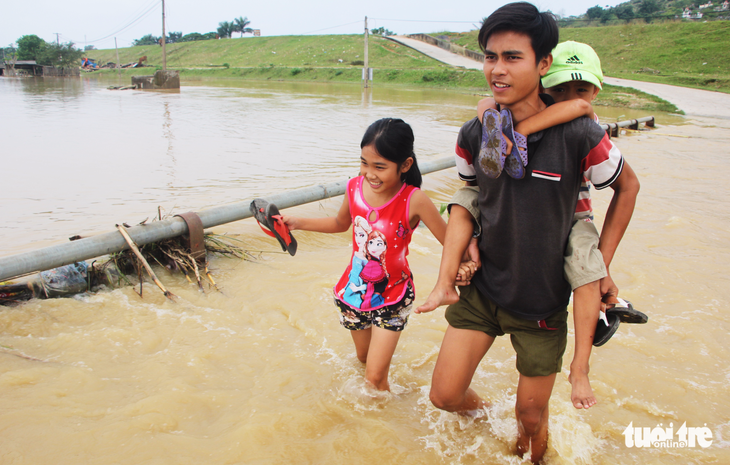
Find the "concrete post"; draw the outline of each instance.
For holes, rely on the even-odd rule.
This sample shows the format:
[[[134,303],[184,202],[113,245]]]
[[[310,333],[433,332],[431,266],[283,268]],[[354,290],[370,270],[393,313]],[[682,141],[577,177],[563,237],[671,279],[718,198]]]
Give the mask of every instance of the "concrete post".
[[[369,71],[368,48],[368,32],[367,17],[366,15],[364,26],[364,64],[363,73],[364,87],[367,88],[369,87],[368,83],[369,79]]]

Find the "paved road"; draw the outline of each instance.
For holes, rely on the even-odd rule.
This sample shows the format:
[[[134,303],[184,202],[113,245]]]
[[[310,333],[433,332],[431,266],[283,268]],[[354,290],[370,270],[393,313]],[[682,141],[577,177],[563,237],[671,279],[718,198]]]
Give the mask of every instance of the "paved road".
[[[403,36],[389,36],[388,39],[395,41],[414,49],[430,57],[447,64],[458,67],[481,70],[483,66],[480,62],[471,59],[464,56],[452,53],[441,48],[421,41]]]
[[[634,88],[659,97],[675,105],[688,115],[726,118],[730,119],[730,94],[669,85],[606,77],[604,80],[607,84]]]
[[[606,77],[604,81],[608,84],[625,87],[631,87],[659,97],[675,105],[689,115],[722,118],[730,119],[730,94],[661,84]],[[390,39],[412,48],[441,62],[455,66],[470,69],[482,70],[482,63],[460,55],[455,54],[440,48],[421,41],[402,36],[391,36]]]

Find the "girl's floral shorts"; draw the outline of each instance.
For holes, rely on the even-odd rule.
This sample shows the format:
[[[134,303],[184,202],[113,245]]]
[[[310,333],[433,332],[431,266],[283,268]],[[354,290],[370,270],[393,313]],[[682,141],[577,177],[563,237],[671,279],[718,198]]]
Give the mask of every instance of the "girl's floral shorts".
[[[412,284],[408,284],[404,297],[397,303],[379,308],[375,310],[363,311],[353,308],[337,299],[335,299],[335,303],[340,311],[340,322],[342,326],[349,330],[360,330],[367,329],[374,325],[381,328],[393,331],[402,331],[407,324],[409,316],[412,310],[412,305],[415,298]]]

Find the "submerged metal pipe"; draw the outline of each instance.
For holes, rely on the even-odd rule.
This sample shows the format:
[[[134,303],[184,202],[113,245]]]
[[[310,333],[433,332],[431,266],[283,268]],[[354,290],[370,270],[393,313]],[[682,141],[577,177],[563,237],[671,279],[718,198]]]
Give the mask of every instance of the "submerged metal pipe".
[[[647,123],[647,126],[654,127],[654,116],[649,116],[636,119],[617,122],[615,123],[610,123],[600,124],[602,129],[607,130],[612,127],[621,127],[638,126],[639,123]]]
[[[115,231],[60,244],[29,252],[4,257],[0,257],[0,281],[32,273],[50,269],[128,249],[128,245],[119,232]],[[276,204],[279,209],[283,209],[341,195],[345,192],[347,180],[344,180],[275,194],[265,197],[271,203]],[[175,217],[152,223],[132,227],[126,230],[138,246],[183,235],[188,232],[188,226],[182,218]],[[252,217],[249,207],[251,200],[206,209],[196,213],[201,219],[204,229]],[[440,159],[418,163],[423,175],[455,166],[454,156]]]

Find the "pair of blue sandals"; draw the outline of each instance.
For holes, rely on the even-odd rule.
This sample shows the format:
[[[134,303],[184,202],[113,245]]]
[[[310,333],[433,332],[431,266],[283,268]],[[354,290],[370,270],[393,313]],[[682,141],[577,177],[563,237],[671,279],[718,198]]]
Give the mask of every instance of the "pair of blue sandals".
[[[483,170],[488,177],[497,179],[504,171],[509,176],[515,179],[522,179],[525,175],[528,162],[526,137],[514,130],[512,114],[509,109],[488,109],[483,113],[482,130],[482,138],[478,160]],[[595,333],[593,345],[597,347],[604,345],[616,332],[620,323],[645,324],[648,320],[647,315],[633,308],[631,303],[619,298],[619,303],[600,314]]]
[[[513,179],[522,179],[526,172],[525,168],[528,162],[526,137],[514,130],[512,114],[508,109],[497,110],[489,108],[484,112],[482,126],[482,138],[478,160],[485,174],[491,178],[498,178],[504,170]]]

